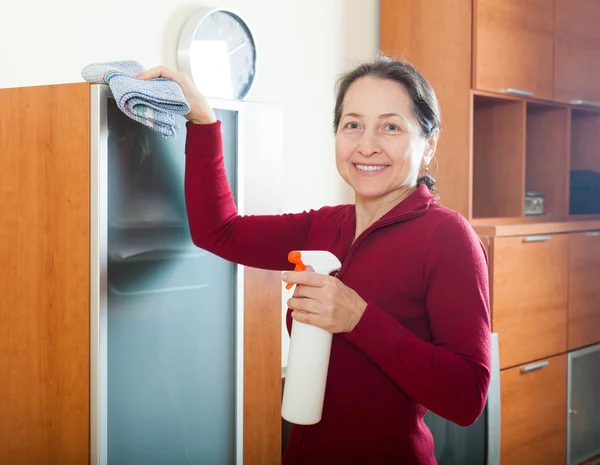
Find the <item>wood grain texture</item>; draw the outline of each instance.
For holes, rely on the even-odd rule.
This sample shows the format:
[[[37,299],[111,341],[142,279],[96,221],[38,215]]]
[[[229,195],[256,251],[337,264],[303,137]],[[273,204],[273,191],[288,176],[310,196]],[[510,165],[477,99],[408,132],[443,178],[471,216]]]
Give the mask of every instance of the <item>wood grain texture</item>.
[[[538,218],[534,217],[518,218],[512,218],[476,220],[471,224],[478,235],[490,237],[501,237],[564,233],[580,231],[589,231],[600,230],[600,217],[596,215],[589,218],[570,219],[566,218],[562,219],[554,217],[552,222],[547,217]]]
[[[554,70],[554,2],[546,0],[474,0],[474,88],[499,92],[503,92],[508,88],[513,88],[534,93],[536,98],[552,100],[554,88],[553,80]]]
[[[556,108],[546,105],[538,105],[528,102],[527,107],[526,140],[526,191],[532,191],[544,193],[544,213],[553,217],[563,217],[569,214],[569,177],[570,155],[570,127],[571,115],[568,108]]]
[[[0,255],[0,388],[0,463],[26,465],[81,465],[89,462],[89,122],[89,84],[77,84],[0,90]]]
[[[244,465],[278,465],[281,461],[281,340],[282,288],[281,273],[245,267],[244,276],[244,440]]]
[[[380,47],[388,56],[404,58],[415,66],[433,86],[439,102],[442,116],[442,131],[434,161],[432,173],[438,182],[441,203],[461,213],[467,218],[471,218],[471,159],[470,155],[471,111],[470,99],[471,77],[471,0],[454,0],[450,2],[440,2],[436,0],[380,0]]]
[[[568,333],[568,346],[569,350],[600,342],[600,234],[600,229],[594,232],[570,234],[569,279]]]
[[[569,102],[580,99],[594,101],[600,103],[600,50],[600,30],[598,23],[600,16],[600,3],[596,0],[555,0],[555,51],[554,72],[555,100]]]
[[[492,242],[492,258],[493,264],[491,276],[492,298],[492,330],[498,333],[501,368],[510,367],[564,352],[567,347],[568,269],[569,236],[557,234],[542,242],[524,242],[525,237],[516,237],[494,238]]]
[[[473,140],[473,217],[520,217],[524,215],[526,128],[526,104],[522,100],[508,101],[500,99],[483,99],[475,97],[474,103]]]
[[[571,169],[576,170],[592,170],[600,172],[600,113],[590,111],[572,110],[571,133]]]
[[[501,372],[501,465],[532,465],[536,464],[553,465],[564,465],[566,458],[566,420],[567,398],[567,364],[566,355],[561,355],[545,360],[549,362],[547,366],[527,373],[522,372],[520,366]]]

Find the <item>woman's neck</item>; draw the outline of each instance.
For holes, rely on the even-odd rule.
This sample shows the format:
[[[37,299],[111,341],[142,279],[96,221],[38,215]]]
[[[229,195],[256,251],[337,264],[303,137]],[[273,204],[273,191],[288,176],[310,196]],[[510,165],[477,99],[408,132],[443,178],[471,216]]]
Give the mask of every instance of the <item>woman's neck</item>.
[[[404,187],[404,186],[381,197],[373,198],[363,197],[357,194],[355,198],[356,224],[356,229],[354,239],[355,240],[367,229],[381,218],[415,191],[416,186]]]

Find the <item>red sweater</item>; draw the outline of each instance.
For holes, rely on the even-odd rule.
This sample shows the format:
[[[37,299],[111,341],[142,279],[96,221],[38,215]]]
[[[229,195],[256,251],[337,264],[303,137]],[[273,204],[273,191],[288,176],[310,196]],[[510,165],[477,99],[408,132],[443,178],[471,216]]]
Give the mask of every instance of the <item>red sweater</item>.
[[[299,249],[328,250],[337,256],[343,264],[338,278],[369,303],[360,321],[350,333],[334,334],[331,354],[322,420],[313,426],[293,426],[283,463],[316,465],[435,464],[432,436],[422,419],[427,409],[464,427],[475,422],[485,406],[490,376],[490,320],[486,253],[479,239],[463,216],[438,204],[423,185],[369,228],[352,244],[355,231],[355,208],[351,205],[329,207],[302,213],[271,216],[239,216],[227,180],[223,163],[220,126],[218,122],[210,125],[187,125],[185,192],[191,235],[196,245],[233,262],[254,267],[275,270],[292,269],[287,261],[288,251]]]

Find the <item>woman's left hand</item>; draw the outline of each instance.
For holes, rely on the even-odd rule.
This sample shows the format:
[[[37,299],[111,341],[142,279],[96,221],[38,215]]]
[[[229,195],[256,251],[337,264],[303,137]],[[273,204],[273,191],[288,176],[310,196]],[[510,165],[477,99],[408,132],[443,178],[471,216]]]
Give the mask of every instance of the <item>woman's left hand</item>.
[[[331,333],[349,332],[353,330],[365,311],[367,304],[355,291],[345,285],[338,279],[334,277],[309,271],[297,272],[284,272],[282,277],[284,282],[297,285],[293,297],[288,300],[288,307],[293,310],[292,317],[297,321],[319,327]]]

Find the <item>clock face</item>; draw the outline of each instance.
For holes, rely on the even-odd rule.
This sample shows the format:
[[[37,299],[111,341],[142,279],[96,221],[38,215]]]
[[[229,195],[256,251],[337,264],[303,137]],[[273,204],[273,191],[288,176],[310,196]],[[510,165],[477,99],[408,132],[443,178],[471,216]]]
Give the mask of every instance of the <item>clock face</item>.
[[[191,43],[182,45],[189,47],[188,58],[189,67],[188,71],[199,88],[206,96],[239,99],[245,98],[253,82],[255,74],[256,54],[255,44],[249,29],[242,19],[237,15],[231,12],[217,9],[202,16],[194,31]]]

